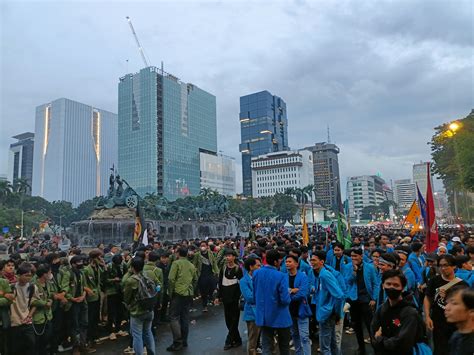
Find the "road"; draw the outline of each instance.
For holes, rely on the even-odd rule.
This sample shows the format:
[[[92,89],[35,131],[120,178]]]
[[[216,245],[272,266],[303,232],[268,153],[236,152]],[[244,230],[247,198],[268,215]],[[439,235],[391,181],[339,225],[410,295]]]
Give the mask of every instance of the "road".
[[[199,310],[194,310],[191,314],[191,322],[188,342],[189,346],[176,354],[203,355],[241,355],[246,353],[246,324],[241,319],[240,326],[240,332],[244,344],[240,347],[224,351],[223,348],[227,331],[224,319],[223,310],[221,306],[213,307],[209,307],[209,313],[202,314],[198,305]],[[128,346],[129,337],[119,337],[114,341],[107,340],[102,344],[96,346],[97,350],[96,354],[105,355],[113,355],[122,354],[124,349]],[[161,325],[158,330],[156,354],[167,354],[166,348],[172,343],[172,336],[168,325]],[[351,335],[343,334],[343,355],[354,354],[357,348],[355,335]],[[317,344],[313,344],[313,354],[318,354],[317,349]],[[369,344],[366,347],[368,355],[372,354]],[[196,305],[200,302],[195,302]]]

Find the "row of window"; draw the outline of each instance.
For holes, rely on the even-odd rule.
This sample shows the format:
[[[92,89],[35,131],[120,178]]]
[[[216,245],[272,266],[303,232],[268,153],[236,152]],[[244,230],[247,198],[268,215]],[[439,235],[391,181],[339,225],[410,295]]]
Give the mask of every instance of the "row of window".
[[[292,163],[301,162],[301,157],[288,157],[290,158],[285,158],[272,160],[262,161],[258,161],[252,162],[252,166],[257,167],[271,166],[281,164],[285,164]]]
[[[284,168],[279,168],[257,171],[256,170],[257,175],[267,175],[277,173],[281,173],[288,172],[297,171],[297,168],[295,167],[288,167]],[[253,164],[252,167],[255,167]]]
[[[294,174],[285,174],[273,176],[267,176],[257,177],[257,181],[267,181],[277,179],[281,180],[282,179],[295,178],[297,177],[296,173],[292,173]],[[298,173],[298,177],[300,177],[299,175]]]
[[[257,190],[257,194],[259,195],[263,195],[279,193],[283,193],[285,192],[285,188],[272,188],[268,189],[261,189]]]
[[[267,182],[257,184],[257,187],[262,187],[279,186],[283,186],[287,187],[296,185],[297,184],[297,180],[288,180],[286,181]]]

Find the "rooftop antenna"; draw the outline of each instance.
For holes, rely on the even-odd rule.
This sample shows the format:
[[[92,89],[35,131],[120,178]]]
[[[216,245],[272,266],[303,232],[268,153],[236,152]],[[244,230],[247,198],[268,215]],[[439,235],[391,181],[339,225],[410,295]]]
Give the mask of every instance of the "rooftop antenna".
[[[330,129],[328,124],[327,127],[327,142],[330,143],[331,143],[330,134]]]
[[[131,30],[134,37],[140,53],[143,61],[145,65],[145,67],[149,67],[149,65],[144,53],[144,51],[138,39],[138,37],[134,29],[133,25],[129,16],[126,16],[126,18],[129,24]]]

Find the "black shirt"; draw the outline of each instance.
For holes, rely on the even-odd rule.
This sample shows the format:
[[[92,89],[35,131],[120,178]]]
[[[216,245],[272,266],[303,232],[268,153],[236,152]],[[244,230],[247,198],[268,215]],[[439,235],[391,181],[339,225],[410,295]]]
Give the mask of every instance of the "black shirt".
[[[340,271],[342,258],[343,257],[339,258],[336,257],[336,262],[335,269],[338,271]]]
[[[465,334],[456,331],[452,336],[449,342],[450,354],[453,355],[472,355],[474,352],[474,332],[469,333]]]
[[[359,302],[368,303],[370,302],[370,297],[368,293],[364,278],[363,271],[363,264],[361,264],[356,272],[357,284],[357,289],[358,295],[357,299]]]
[[[289,308],[290,313],[292,318],[294,318],[298,317],[298,313],[300,302],[301,301],[293,301],[293,299],[290,303]],[[296,274],[294,275],[289,275],[289,288],[294,288],[295,278],[296,278]]]

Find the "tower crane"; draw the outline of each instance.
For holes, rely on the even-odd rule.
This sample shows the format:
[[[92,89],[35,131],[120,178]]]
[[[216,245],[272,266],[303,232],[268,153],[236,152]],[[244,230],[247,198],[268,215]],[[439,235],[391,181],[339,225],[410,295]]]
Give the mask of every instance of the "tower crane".
[[[144,51],[138,39],[138,37],[135,31],[131,20],[129,16],[126,16],[126,18],[129,24],[131,30],[134,37],[140,53],[143,61],[146,67],[149,67],[149,65],[144,53]]]

